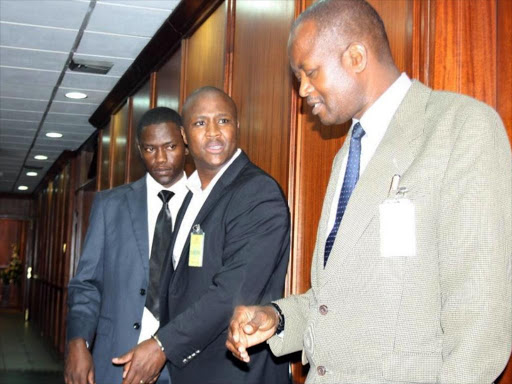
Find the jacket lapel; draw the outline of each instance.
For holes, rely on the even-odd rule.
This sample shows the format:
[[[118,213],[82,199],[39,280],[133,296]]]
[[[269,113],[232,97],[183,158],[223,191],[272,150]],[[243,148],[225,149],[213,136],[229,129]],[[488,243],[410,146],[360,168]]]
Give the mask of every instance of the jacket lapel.
[[[217,182],[207,198],[194,221],[193,225],[202,223],[207,216],[216,205],[217,201],[223,196],[225,191],[236,178],[244,167],[249,163],[249,159],[243,151],[240,154],[228,168]],[[187,235],[187,238],[183,248],[181,256],[176,269],[175,274],[180,273],[188,262],[188,254],[189,250],[190,236]]]
[[[391,180],[394,174],[403,175],[407,170],[415,158],[423,143],[424,121],[424,112],[431,90],[418,82],[414,81],[392,120],[388,129],[376,151],[358,182],[352,194],[339,229],[330,257],[321,280],[322,285],[335,275],[345,261],[371,221],[378,213],[379,206],[388,196]],[[323,256],[326,229],[324,228],[323,242],[319,247]],[[328,209],[323,214],[325,224],[329,213]]]
[[[125,194],[135,238],[141,259],[147,277],[149,272],[149,251],[148,236],[147,203],[147,198],[146,177],[144,177],[130,185],[130,191]]]

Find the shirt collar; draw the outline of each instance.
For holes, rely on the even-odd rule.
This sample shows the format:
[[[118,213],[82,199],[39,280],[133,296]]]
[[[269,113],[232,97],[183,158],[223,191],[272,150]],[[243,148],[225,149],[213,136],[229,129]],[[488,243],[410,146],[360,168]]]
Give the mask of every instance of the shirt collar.
[[[361,118],[360,122],[365,132],[366,136],[378,135],[380,136],[384,134],[399,106],[403,100],[412,83],[406,73],[402,73],[398,78],[370,107]],[[353,118],[352,126],[359,121]]]
[[[175,194],[186,188],[187,177],[184,171],[183,176],[176,182],[168,188],[160,184],[148,173],[146,173],[146,180],[148,196],[157,196],[160,191],[165,190],[171,191],[175,193]]]
[[[239,147],[230,160],[219,170],[215,176],[208,185],[205,190],[202,190],[201,185],[201,181],[197,171],[194,171],[188,179],[186,183],[187,188],[195,194],[198,193],[208,193],[212,190],[214,186],[223,174],[241,153],[241,149]]]

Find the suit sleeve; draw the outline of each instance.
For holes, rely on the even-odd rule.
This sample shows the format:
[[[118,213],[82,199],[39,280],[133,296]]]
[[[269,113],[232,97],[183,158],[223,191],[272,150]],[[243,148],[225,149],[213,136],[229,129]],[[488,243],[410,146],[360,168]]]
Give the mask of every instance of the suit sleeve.
[[[289,214],[287,206],[277,184],[267,176],[254,178],[236,191],[225,211],[225,240],[223,246],[223,265],[214,276],[208,291],[182,313],[160,329],[158,334],[165,348],[165,353],[172,364],[182,368],[185,364],[183,357],[202,350],[225,331],[235,306],[241,304],[251,305],[279,298],[269,297],[268,288],[270,284],[278,284],[282,292],[289,253]],[[281,274],[279,282],[273,276],[278,268]]]
[[[439,376],[438,383],[491,383],[505,367],[511,351],[511,243],[512,239],[511,220],[512,173],[510,147],[504,128],[498,116],[490,108],[476,106],[478,114],[472,113],[459,132],[452,151],[441,189],[439,233],[439,257],[441,300],[441,325],[443,333],[443,363]]]
[[[276,356],[281,356],[302,350],[303,348],[303,340],[308,322],[308,317],[310,301],[311,289],[305,293],[300,295],[295,295],[276,301],[283,313],[285,320],[285,328],[283,333],[279,336],[273,336],[268,342],[272,352]]]
[[[103,210],[102,194],[97,192],[92,206],[88,229],[82,253],[75,276],[70,280],[68,290],[67,341],[76,338],[84,338],[91,346],[95,334],[98,321],[101,302],[103,271],[105,224]]]

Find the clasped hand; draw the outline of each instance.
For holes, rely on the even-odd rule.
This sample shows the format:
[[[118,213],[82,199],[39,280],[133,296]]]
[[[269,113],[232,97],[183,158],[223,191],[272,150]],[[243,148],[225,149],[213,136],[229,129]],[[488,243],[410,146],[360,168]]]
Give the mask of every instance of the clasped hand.
[[[246,348],[248,348],[261,343],[267,340],[275,334],[279,321],[276,311],[270,306],[238,306],[235,309],[229,325],[226,347],[232,352],[235,357],[244,362],[249,362],[250,358]]]

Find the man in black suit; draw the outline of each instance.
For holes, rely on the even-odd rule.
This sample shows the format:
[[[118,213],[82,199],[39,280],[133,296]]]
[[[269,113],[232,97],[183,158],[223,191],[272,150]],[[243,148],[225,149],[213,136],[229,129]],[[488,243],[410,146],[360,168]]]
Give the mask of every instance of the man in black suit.
[[[237,148],[238,123],[236,106],[229,96],[217,88],[204,87],[195,91],[186,101],[183,108],[184,125],[182,133],[192,155],[197,169],[187,181],[189,191],[178,216],[177,223],[180,227],[175,233],[161,282],[161,326],[154,339],[140,345],[118,360],[125,364],[125,384],[150,383],[166,360],[173,384],[275,384],[288,383],[288,363],[275,361],[265,344],[254,351],[250,365],[237,361],[225,347],[228,323],[234,307],[241,303],[268,303],[282,295],[289,256],[289,212],[282,192],[275,180],[252,163],[244,152]],[[153,350],[158,342],[161,348],[148,363],[143,356]]]

